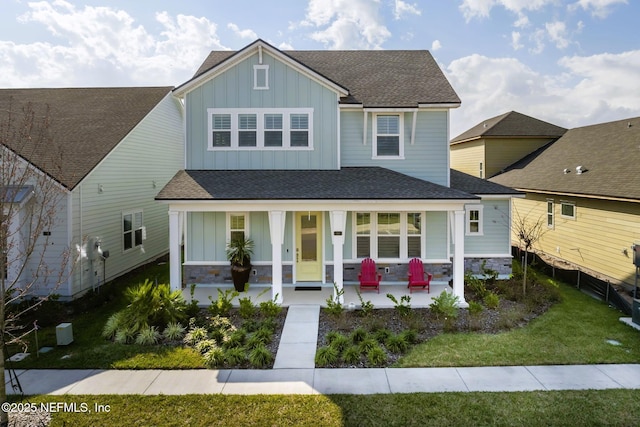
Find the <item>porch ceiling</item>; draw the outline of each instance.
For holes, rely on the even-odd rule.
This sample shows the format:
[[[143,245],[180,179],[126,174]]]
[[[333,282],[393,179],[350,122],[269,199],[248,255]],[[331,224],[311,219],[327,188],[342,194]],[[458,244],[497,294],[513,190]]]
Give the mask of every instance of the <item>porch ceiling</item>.
[[[155,199],[162,201],[208,201],[277,200],[426,200],[467,201],[480,198],[469,193],[412,177],[380,167],[348,167],[337,170],[182,170],[161,190]]]

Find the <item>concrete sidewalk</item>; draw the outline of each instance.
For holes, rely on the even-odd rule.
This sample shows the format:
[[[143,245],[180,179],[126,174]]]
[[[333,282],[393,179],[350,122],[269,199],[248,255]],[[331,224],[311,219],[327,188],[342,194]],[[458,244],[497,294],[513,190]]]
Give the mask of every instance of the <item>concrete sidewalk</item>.
[[[25,395],[45,394],[60,395],[137,394],[148,395],[221,394],[347,394],[471,392],[478,391],[503,392],[546,390],[622,389],[640,389],[640,364],[595,365],[528,366],[427,368],[316,369],[314,361],[319,323],[319,305],[300,305],[289,306],[273,370],[101,370],[97,369],[77,370],[17,370],[16,374]],[[7,385],[7,394],[19,394],[19,390]]]

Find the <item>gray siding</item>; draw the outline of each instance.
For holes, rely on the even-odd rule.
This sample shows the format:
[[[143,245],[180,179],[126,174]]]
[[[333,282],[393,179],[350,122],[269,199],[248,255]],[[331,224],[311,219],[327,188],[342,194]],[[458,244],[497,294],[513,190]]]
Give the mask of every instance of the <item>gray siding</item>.
[[[186,127],[187,143],[187,169],[334,169],[338,168],[337,120],[337,94],[269,55],[263,53],[263,64],[269,65],[269,90],[253,90],[253,65],[259,64],[257,53],[190,92],[186,95],[187,117]],[[313,150],[261,150],[208,151],[208,108],[313,108]]]
[[[465,236],[465,254],[479,255],[488,254],[504,254],[509,255],[511,250],[510,245],[510,229],[509,214],[510,200],[486,200],[482,202],[483,206],[483,236]]]
[[[73,243],[85,246],[91,238],[98,237],[102,238],[102,247],[111,253],[104,267],[101,262],[91,262],[85,258],[78,266],[70,294],[75,295],[90,288],[97,282],[102,283],[104,271],[108,281],[168,251],[168,209],[166,205],[158,203],[153,198],[184,164],[184,152],[181,109],[178,102],[168,94],[73,191]],[[146,228],[146,237],[141,248],[124,251],[122,223],[122,213],[135,210],[143,210],[143,224]]]
[[[404,113],[404,159],[372,159],[372,150],[373,120],[370,112],[367,121],[367,143],[363,145],[363,136],[364,116],[362,111],[353,112],[349,111],[342,111],[340,125],[341,135],[341,166],[379,166],[442,185],[448,185],[448,161],[447,154],[449,149],[447,140],[448,130],[447,111],[420,111],[417,116],[415,142],[411,146],[411,136],[413,120],[413,113]]]
[[[447,212],[426,212],[426,219],[425,223],[426,233],[426,259],[434,259],[441,260],[450,258],[447,250],[448,238],[447,233],[449,233],[448,228]]]

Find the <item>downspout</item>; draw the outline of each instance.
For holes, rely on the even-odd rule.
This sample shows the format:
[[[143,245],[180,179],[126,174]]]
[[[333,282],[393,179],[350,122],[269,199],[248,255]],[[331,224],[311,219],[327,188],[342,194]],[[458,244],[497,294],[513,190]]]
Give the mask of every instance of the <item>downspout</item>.
[[[79,263],[80,269],[79,273],[80,277],[80,291],[84,290],[83,284],[84,268],[83,263],[84,263],[82,251],[83,249],[83,202],[83,194],[82,196],[83,190],[83,185],[84,184],[80,183],[79,188],[79,242],[80,248],[79,253],[80,261]]]

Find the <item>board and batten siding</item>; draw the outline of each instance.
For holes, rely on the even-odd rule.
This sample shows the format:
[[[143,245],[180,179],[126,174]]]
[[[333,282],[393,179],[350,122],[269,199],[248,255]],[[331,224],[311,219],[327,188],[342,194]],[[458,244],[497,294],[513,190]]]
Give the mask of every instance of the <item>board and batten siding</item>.
[[[184,165],[184,151],[182,117],[182,108],[177,100],[169,93],[103,160],[73,191],[72,210],[73,208],[73,244],[86,246],[91,239],[97,237],[102,240],[102,250],[108,250],[110,255],[106,262],[106,281],[110,280],[169,251],[168,207],[154,200],[155,196]],[[77,265],[70,296],[83,292],[104,281],[102,262],[92,262],[85,257]],[[124,251],[122,214],[142,210],[146,238],[141,247]]]
[[[204,170],[211,169],[222,170],[245,169],[338,169],[338,131],[337,94],[333,91],[309,78],[293,68],[268,54],[263,52],[263,64],[269,66],[269,90],[253,90],[253,66],[258,64],[258,54],[256,53],[186,94],[187,119],[186,124],[187,151],[186,168]],[[236,108],[257,109],[280,108],[313,108],[313,150],[296,150],[276,149],[208,150],[208,108]]]
[[[340,123],[341,141],[341,166],[379,166],[411,176],[433,182],[442,185],[448,185],[449,174],[448,163],[448,116],[446,111],[419,111],[417,115],[416,132],[413,146],[411,142],[411,136],[413,124],[413,113],[404,113],[404,159],[374,159],[372,142],[373,130],[373,115],[368,112],[367,127],[367,142],[363,143],[364,112],[360,111],[342,111]]]
[[[540,219],[543,223],[545,232],[534,249],[548,254],[594,272],[628,284],[633,285],[635,278],[635,269],[631,244],[640,243],[640,203],[601,200],[554,195],[547,196],[538,194],[527,193],[526,199],[514,199],[514,219],[518,215],[534,222]],[[575,203],[576,219],[563,218],[561,214],[561,200]],[[554,200],[554,228],[546,228],[547,200]],[[519,241],[514,237],[514,245]]]

